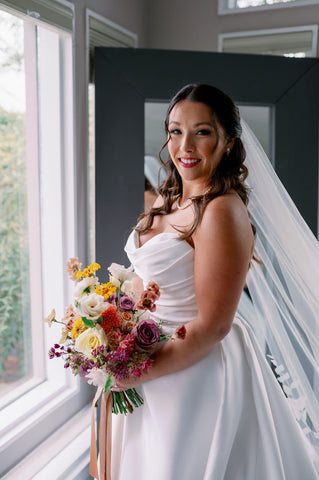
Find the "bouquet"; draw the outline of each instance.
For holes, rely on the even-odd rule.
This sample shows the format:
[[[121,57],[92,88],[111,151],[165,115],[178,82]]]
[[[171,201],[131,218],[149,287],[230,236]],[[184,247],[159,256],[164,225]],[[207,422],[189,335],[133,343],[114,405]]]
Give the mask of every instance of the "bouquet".
[[[71,258],[67,265],[67,271],[71,280],[75,281],[74,303],[68,307],[64,318],[60,322],[55,318],[56,314],[54,308],[45,321],[51,326],[53,322],[62,324],[61,340],[49,349],[49,358],[61,357],[64,361],[64,367],[71,369],[74,375],[80,375],[90,384],[103,388],[104,393],[108,393],[116,381],[132,376],[139,377],[150,368],[153,362],[151,355],[166,339],[184,338],[186,333],[184,325],[177,329],[174,335],[164,335],[155,321],[146,313],[155,311],[157,301],[160,295],[159,286],[151,281],[139,296],[132,290],[132,280],[136,275],[133,270],[114,263],[109,267],[109,281],[101,284],[95,272],[101,268],[99,264],[93,263],[81,271],[82,265],[77,258]],[[129,389],[124,392],[112,392],[113,400],[113,413],[132,413],[134,408],[143,404],[143,399],[135,389]]]

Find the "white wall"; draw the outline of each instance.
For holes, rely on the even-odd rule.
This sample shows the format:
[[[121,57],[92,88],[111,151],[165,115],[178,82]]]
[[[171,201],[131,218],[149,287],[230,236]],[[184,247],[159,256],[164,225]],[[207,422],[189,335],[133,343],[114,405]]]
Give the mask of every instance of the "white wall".
[[[217,0],[161,0],[149,0],[148,7],[149,21],[146,26],[146,43],[149,48],[194,50],[209,51],[218,51],[218,34],[241,31],[287,27],[292,27],[300,25],[312,25],[319,22],[319,4],[300,7],[286,7],[281,9],[277,8],[272,10],[222,15],[217,15]]]

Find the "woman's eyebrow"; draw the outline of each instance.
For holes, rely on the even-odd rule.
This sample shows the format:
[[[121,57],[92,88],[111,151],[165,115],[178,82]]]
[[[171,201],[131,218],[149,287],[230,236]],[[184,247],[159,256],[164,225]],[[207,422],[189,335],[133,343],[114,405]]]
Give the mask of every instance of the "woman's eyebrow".
[[[214,125],[210,122],[206,122],[206,121],[204,122],[200,122],[193,125],[196,127],[197,127],[201,125],[208,125],[212,127]]]
[[[195,124],[194,123],[194,127],[197,127],[201,125],[208,125],[212,127],[213,127],[213,124],[210,122],[206,122],[206,121],[204,122],[199,122]],[[177,125],[181,125],[179,124],[181,123],[173,120],[168,123],[171,124],[173,123]]]

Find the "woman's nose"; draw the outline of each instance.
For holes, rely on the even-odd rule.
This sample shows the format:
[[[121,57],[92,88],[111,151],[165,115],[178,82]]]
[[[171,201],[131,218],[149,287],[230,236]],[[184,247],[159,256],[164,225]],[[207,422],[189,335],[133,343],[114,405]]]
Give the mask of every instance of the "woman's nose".
[[[187,135],[187,134],[182,137],[181,145],[182,149],[186,152],[193,151],[194,149],[194,144],[191,135]]]

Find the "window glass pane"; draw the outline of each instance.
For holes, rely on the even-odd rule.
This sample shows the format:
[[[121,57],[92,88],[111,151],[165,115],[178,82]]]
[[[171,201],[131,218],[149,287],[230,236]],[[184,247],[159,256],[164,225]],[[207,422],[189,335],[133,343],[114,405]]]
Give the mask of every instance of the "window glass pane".
[[[304,0],[227,0],[227,8],[229,9],[240,8],[244,8],[266,6],[270,6],[278,4],[292,3],[296,3],[301,4],[305,3]]]
[[[22,20],[6,12],[0,10],[0,165],[0,190],[1,194],[0,221],[0,378],[0,393],[6,392],[32,375],[32,365],[30,335],[29,268],[27,210],[26,155],[25,117],[26,113],[24,55],[24,29]]]
[[[242,33],[238,35],[234,34],[227,35],[223,38],[222,45],[222,51],[228,53],[243,53],[256,54],[279,55],[301,57],[312,56],[313,38],[315,34],[315,30],[311,27],[296,27],[296,29],[277,29],[260,32],[260,35],[256,32],[247,32],[247,35]]]
[[[239,8],[243,8],[259,6],[264,5],[271,5],[279,3],[283,3],[295,1],[296,0],[237,0],[235,5]]]

